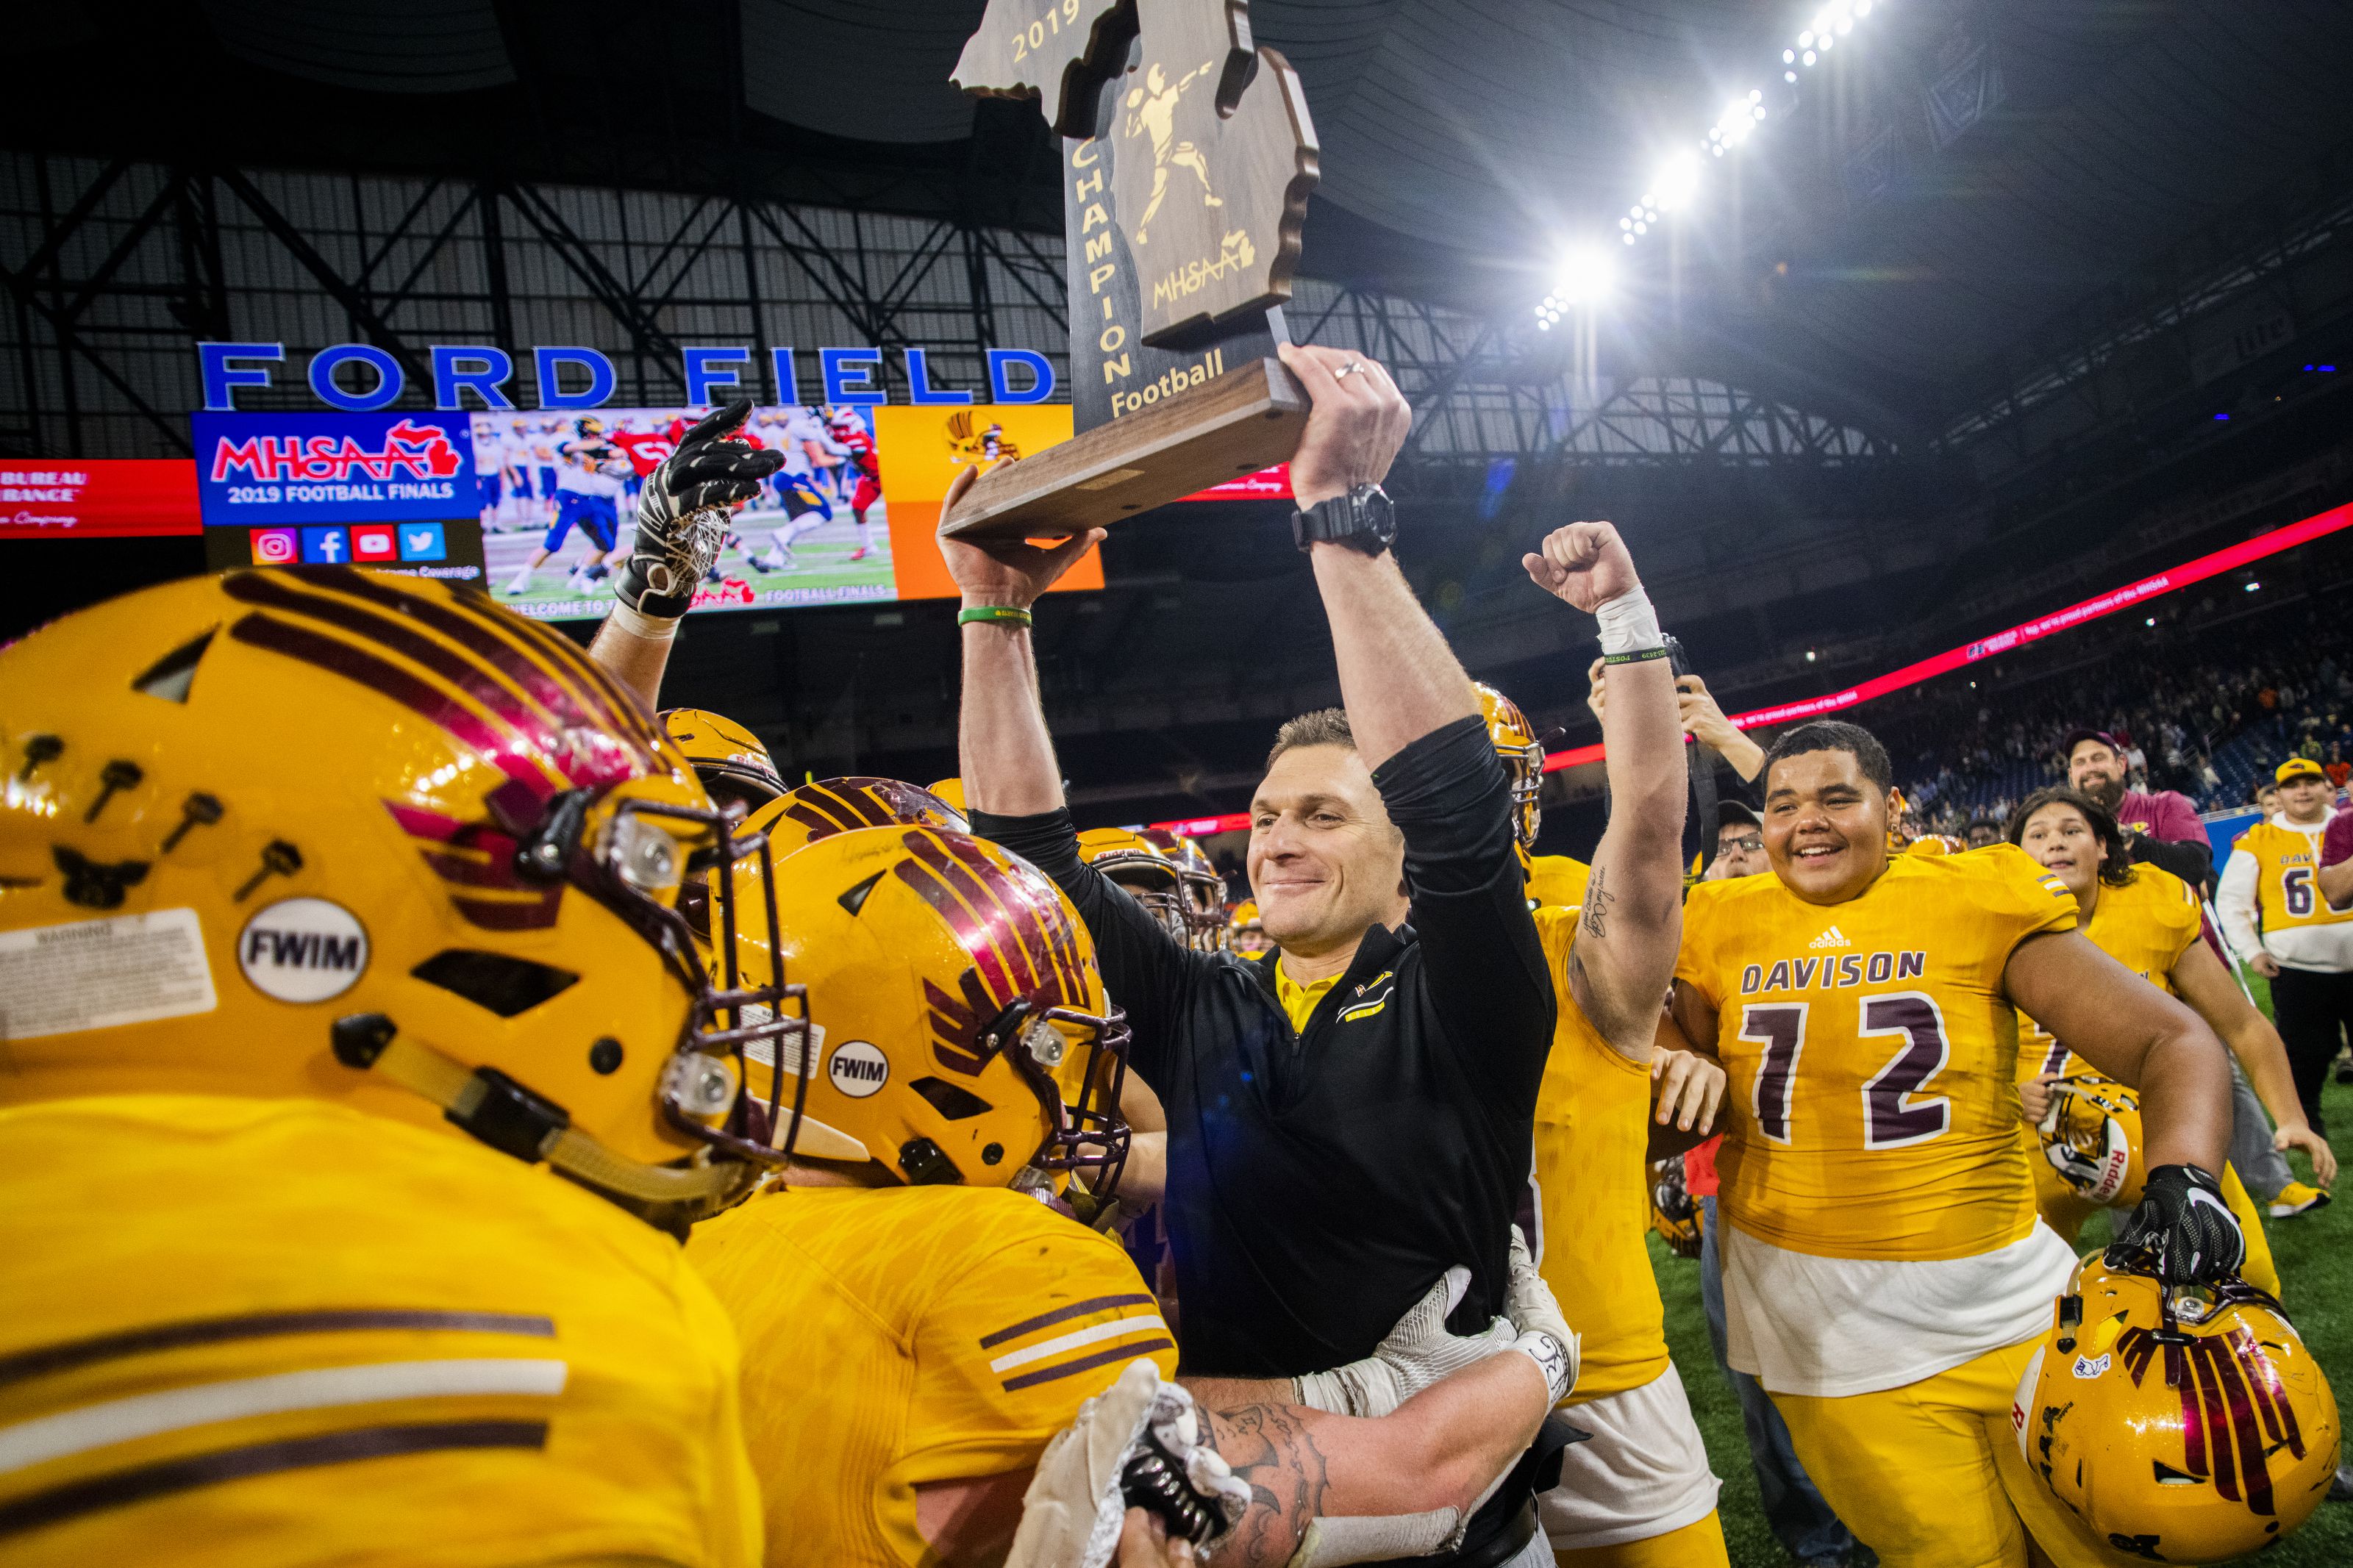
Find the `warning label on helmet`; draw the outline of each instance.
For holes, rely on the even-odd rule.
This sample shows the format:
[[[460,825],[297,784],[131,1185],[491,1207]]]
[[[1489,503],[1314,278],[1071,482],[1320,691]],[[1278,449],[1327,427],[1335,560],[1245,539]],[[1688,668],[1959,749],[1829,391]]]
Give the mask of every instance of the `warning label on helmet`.
[[[217,1005],[198,917],[191,908],[158,911],[0,932],[0,1040],[23,1040],[210,1012]]]

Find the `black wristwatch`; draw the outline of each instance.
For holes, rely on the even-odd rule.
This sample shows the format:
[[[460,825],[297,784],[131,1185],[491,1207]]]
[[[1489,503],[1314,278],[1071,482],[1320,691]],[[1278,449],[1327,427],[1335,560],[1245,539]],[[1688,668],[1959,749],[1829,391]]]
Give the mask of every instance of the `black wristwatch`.
[[[1339,543],[1374,557],[1389,549],[1397,533],[1394,502],[1377,484],[1359,484],[1345,494],[1294,511],[1293,519],[1294,540],[1300,552],[1308,552],[1313,543],[1320,541]]]

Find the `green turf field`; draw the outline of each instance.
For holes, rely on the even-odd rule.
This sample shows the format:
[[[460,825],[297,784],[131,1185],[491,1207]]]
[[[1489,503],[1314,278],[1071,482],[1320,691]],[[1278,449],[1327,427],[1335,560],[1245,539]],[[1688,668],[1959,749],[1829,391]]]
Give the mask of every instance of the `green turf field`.
[[[1734,1568],[1775,1568],[1790,1561],[1764,1522],[1736,1398],[1715,1368],[1701,1302],[1698,1263],[1673,1258],[1654,1235],[1649,1242],[1665,1304],[1668,1340],[1722,1487],[1719,1510]],[[2343,1202],[2268,1227],[2292,1319],[2343,1398],[2353,1397],[2353,1194]],[[2353,1503],[2326,1503],[2298,1535],[2245,1562],[2269,1568],[2341,1568],[2353,1562]],[[2353,1172],[2353,1086],[2330,1083],[2324,1101],[2337,1157]],[[2096,1216],[2083,1239],[2086,1250],[2102,1240]],[[2300,1157],[2291,1157],[2299,1178],[2309,1178]],[[2252,977],[2261,1002],[2269,1000],[2259,977]]]

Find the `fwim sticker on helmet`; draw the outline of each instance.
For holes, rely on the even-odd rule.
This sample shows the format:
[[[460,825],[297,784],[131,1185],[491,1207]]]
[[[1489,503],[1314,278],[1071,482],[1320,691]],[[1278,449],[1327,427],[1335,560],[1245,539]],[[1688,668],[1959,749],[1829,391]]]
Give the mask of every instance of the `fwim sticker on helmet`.
[[[198,915],[193,909],[181,908],[0,932],[0,1040],[21,1040],[210,1012],[217,1005]]]
[[[863,1099],[877,1092],[887,1084],[890,1070],[887,1058],[878,1047],[863,1040],[847,1040],[835,1049],[828,1059],[828,1076],[835,1089],[848,1097]]]
[[[238,937],[237,958],[247,980],[265,994],[293,1005],[327,1001],[349,990],[366,970],[370,950],[364,928],[354,915],[332,900],[305,897],[281,900],[254,914]]]

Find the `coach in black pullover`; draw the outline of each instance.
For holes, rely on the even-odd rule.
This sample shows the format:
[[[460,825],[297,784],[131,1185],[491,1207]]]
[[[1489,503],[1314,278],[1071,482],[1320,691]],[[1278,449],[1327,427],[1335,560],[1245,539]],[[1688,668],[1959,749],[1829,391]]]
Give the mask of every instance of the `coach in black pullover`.
[[[1533,1110],[1554,1024],[1554,994],[1527,906],[1510,825],[1507,784],[1482,721],[1473,714],[1409,743],[1374,777],[1390,820],[1402,834],[1412,922],[1367,930],[1344,973],[1296,1032],[1278,994],[1277,960],[1187,951],[1124,891],[1082,862],[1067,812],[1013,818],[975,812],[974,830],[1035,862],[1071,898],[1094,937],[1108,992],[1130,1017],[1133,1068],[1162,1100],[1170,1125],[1166,1211],[1174,1247],[1184,1370],[1194,1375],[1270,1378],[1327,1369],[1363,1357],[1451,1264],[1468,1264],[1474,1279],[1451,1326],[1472,1333],[1503,1310],[1510,1218],[1531,1166]]]

